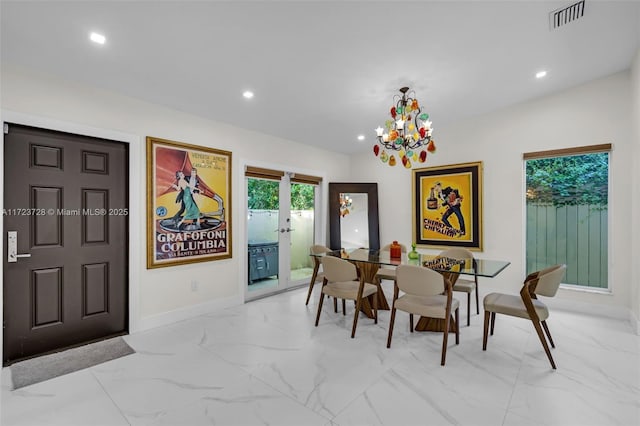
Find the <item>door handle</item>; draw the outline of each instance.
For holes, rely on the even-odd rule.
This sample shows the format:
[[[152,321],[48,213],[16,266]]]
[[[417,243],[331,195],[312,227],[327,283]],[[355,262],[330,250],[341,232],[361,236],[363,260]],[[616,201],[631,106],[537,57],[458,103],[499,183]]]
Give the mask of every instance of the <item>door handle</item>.
[[[31,253],[21,254],[17,254],[17,231],[8,231],[7,234],[8,243],[7,254],[7,259],[8,263],[13,263],[17,262],[18,258],[27,258],[31,257]]]
[[[295,231],[295,229],[291,228],[287,228],[286,231],[287,232]]]

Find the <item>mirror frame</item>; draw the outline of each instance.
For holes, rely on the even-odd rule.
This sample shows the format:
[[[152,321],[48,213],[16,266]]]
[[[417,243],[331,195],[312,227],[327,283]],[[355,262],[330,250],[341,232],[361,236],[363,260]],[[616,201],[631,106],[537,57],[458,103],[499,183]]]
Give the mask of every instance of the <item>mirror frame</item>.
[[[378,203],[378,192],[377,183],[335,183],[329,182],[329,214],[330,236],[330,249],[337,250],[341,248],[340,209],[340,193],[366,193],[368,201],[368,220],[369,242],[370,249],[380,250]]]

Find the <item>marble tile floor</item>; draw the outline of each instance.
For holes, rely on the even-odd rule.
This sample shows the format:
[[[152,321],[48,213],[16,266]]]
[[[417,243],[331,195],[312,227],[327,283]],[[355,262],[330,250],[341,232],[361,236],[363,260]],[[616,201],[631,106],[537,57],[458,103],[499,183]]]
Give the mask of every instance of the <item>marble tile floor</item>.
[[[353,309],[349,303],[346,317],[333,312],[331,303],[326,303],[318,328],[314,327],[318,291],[314,291],[314,304],[305,307],[306,287],[240,306],[125,337],[137,354],[14,391],[10,390],[10,368],[2,369],[1,425],[174,425],[179,426],[202,425],[492,425],[517,426],[550,425],[640,425],[640,339],[625,321],[555,310],[548,322],[557,347],[552,351],[559,369],[552,371],[530,322],[499,315],[486,352],[482,351],[482,315],[472,315],[471,327],[462,326],[460,344],[456,346],[451,335],[446,367],[439,366],[442,334],[408,332],[408,314],[397,313],[392,349],[385,348],[390,312],[381,312],[378,325],[361,315],[355,339],[349,338]],[[467,324],[463,307],[460,315],[462,324]]]

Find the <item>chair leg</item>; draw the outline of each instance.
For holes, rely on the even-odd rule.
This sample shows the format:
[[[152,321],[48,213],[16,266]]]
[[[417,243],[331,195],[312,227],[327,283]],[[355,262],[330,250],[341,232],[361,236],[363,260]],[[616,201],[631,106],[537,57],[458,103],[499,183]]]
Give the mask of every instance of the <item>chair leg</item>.
[[[495,312],[491,312],[491,319],[490,334],[493,335],[494,333],[494,329],[496,313]]]
[[[347,315],[346,314],[346,303],[345,299],[342,299],[342,306],[343,316]]]
[[[555,346],[546,322],[547,321],[541,321],[542,325],[543,328],[552,347],[555,348]]]
[[[392,307],[390,320],[388,337],[387,344],[387,348],[390,348],[392,337],[395,319],[396,311],[395,307]]]
[[[442,355],[441,360],[441,365],[443,366],[445,365],[447,346],[451,315],[449,314],[445,319],[445,323],[443,337]]]
[[[490,320],[491,312],[485,310],[484,317],[484,321],[483,342],[483,350],[486,350],[488,337],[489,325]]]
[[[373,297],[373,301],[374,319],[374,324],[378,324],[378,301],[377,294],[374,294]]]
[[[455,311],[455,327],[456,341],[456,345],[460,344],[459,343],[459,311],[458,307]]]
[[[334,297],[333,300],[334,308],[334,312],[336,313],[338,312],[337,303],[337,298]]]
[[[556,366],[545,338],[541,327],[539,322],[534,320],[532,320],[532,322],[540,340],[543,346],[549,360],[553,369],[556,369]]]
[[[413,334],[414,328],[414,319],[413,314],[410,314],[409,319],[410,317],[410,332],[412,332]]]
[[[354,338],[358,320],[358,318],[361,306],[361,298],[359,298],[356,302],[356,308],[355,308],[353,324],[352,329],[351,338]]]
[[[470,326],[470,306],[471,298],[470,300],[471,294],[472,293],[467,293],[467,326]]]
[[[313,277],[312,280],[309,285],[308,294],[306,300],[305,305],[308,305],[312,292],[315,282],[314,283],[315,279]]]
[[[309,286],[308,294],[307,296],[305,305],[308,305],[317,276],[319,267],[316,260],[316,265],[314,268]]]
[[[321,312],[325,295],[324,293],[321,293],[320,298],[318,305],[317,315],[316,317],[315,326],[317,327],[318,325]]]

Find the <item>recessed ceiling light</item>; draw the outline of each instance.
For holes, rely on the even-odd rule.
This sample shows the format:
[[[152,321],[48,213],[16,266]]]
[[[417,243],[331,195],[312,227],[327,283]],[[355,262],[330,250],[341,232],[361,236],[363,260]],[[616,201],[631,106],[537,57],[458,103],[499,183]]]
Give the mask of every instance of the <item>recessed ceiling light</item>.
[[[105,44],[106,40],[106,37],[103,35],[93,32],[90,35],[90,40],[96,43],[101,44]]]
[[[547,75],[547,71],[543,70],[537,72],[535,76],[539,79],[545,77]]]
[[[254,93],[251,91],[244,91],[243,93],[243,97],[247,99],[250,99],[254,97]]]
[[[357,139],[361,141],[365,139],[365,136],[363,135],[359,135],[358,134]]]

